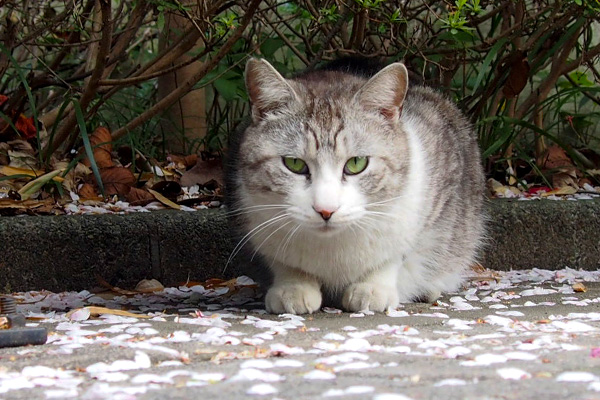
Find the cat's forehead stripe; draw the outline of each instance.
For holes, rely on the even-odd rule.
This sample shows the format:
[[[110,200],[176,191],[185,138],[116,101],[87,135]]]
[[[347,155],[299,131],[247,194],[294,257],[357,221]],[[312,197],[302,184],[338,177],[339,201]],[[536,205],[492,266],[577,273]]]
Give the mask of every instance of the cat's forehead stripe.
[[[311,96],[306,106],[306,120],[304,126],[306,135],[311,135],[317,152],[325,145],[335,151],[337,150],[337,143],[339,134],[345,128],[345,124],[343,116],[339,106],[333,99],[320,97],[311,97],[315,94],[309,92]]]
[[[313,140],[314,138],[315,146],[316,150],[318,151],[320,147],[320,144],[317,135],[316,131],[313,129],[312,128],[308,122],[305,122],[304,125],[305,132],[308,133],[312,134]]]
[[[333,147],[334,151],[337,150],[337,142],[339,133],[345,128],[344,118],[340,118],[338,127],[336,130],[334,134],[333,141]]]

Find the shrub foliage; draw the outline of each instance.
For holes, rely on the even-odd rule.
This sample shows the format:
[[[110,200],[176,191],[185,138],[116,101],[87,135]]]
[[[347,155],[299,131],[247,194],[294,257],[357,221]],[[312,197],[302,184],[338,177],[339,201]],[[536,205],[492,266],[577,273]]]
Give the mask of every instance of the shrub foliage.
[[[515,168],[524,167],[539,173],[548,150],[554,143],[562,146],[578,167],[592,169],[596,162],[593,151],[600,147],[598,124],[600,99],[599,38],[600,3],[596,0],[457,0],[453,1],[313,0],[209,0],[205,1],[155,0],[119,1],[101,0],[29,1],[1,0],[0,91],[0,143],[20,137],[28,140],[39,153],[39,164],[49,164],[54,156],[66,155],[81,144],[82,119],[89,130],[101,125],[110,127],[113,140],[125,140],[141,151],[159,154],[157,143],[163,139],[156,123],[167,108],[188,91],[200,87],[210,87],[207,111],[209,127],[205,140],[195,148],[219,154],[226,146],[226,136],[247,112],[242,73],[247,56],[263,56],[288,75],[343,56],[360,56],[386,62],[403,60],[411,72],[412,81],[434,86],[451,96],[475,123],[489,173],[516,174]],[[163,99],[156,96],[156,78],[198,60],[202,61],[197,71]],[[175,14],[189,21],[168,46],[159,46],[166,19]],[[204,45],[199,49],[195,46],[199,39]],[[84,118],[76,118],[78,109]],[[183,62],[182,55],[192,56]]]

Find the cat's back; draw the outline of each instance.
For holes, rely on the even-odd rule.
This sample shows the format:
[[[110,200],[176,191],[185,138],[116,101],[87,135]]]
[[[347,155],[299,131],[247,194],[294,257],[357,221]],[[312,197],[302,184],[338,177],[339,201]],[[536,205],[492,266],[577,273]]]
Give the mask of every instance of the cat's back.
[[[434,184],[441,188],[446,187],[464,187],[465,193],[469,193],[474,198],[482,198],[482,190],[484,177],[476,134],[471,123],[452,101],[438,91],[425,86],[413,85],[408,91],[404,105],[402,119],[404,126],[417,136],[427,157],[428,171]]]

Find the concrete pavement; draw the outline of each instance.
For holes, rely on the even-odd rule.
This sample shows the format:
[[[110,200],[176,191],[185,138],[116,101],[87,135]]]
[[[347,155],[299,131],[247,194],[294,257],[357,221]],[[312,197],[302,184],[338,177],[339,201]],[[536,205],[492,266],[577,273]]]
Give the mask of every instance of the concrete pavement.
[[[349,314],[330,308],[309,316],[266,315],[253,282],[244,278],[223,287],[168,288],[160,293],[126,296],[113,293],[65,292],[31,292],[18,294],[19,310],[29,316],[29,323],[50,328],[49,342],[42,346],[0,349],[0,399],[188,399],[192,398],[345,399],[405,400],[410,399],[600,399],[600,271],[553,270],[486,272],[471,279],[463,292],[444,296],[437,304],[408,304],[384,314]],[[102,314],[95,316],[89,305],[138,313],[137,317]],[[67,309],[76,309],[76,313],[64,314]]]

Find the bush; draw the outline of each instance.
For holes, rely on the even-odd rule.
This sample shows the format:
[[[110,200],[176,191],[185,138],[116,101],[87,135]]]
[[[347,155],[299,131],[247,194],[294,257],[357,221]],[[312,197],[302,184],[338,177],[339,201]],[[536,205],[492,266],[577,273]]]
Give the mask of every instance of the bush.
[[[600,95],[598,60],[600,45],[597,35],[600,6],[597,0],[506,0],[499,2],[483,2],[479,0],[389,2],[381,0],[284,1],[276,0],[181,2],[177,0],[99,1],[7,1],[3,2],[0,59],[0,117],[0,143],[23,138],[36,150],[36,167],[50,166],[53,159],[67,156],[82,143],[82,134],[102,124],[113,129],[112,137],[152,155],[161,156],[159,118],[168,107],[193,88],[210,87],[207,112],[209,128],[205,140],[195,146],[214,154],[222,152],[229,133],[247,112],[242,72],[248,55],[264,56],[285,74],[313,67],[342,56],[355,55],[387,61],[405,60],[413,81],[435,86],[454,98],[476,125],[488,173],[493,176],[509,174],[509,180],[535,175],[543,178],[547,168],[548,149],[558,143],[580,170],[598,168],[594,153],[600,147],[598,125]],[[157,98],[156,78],[199,60],[203,61],[193,75],[164,98]],[[175,32],[176,39],[165,46],[159,47],[166,20],[175,14],[189,21],[185,28]],[[192,50],[200,38],[204,46]]]

